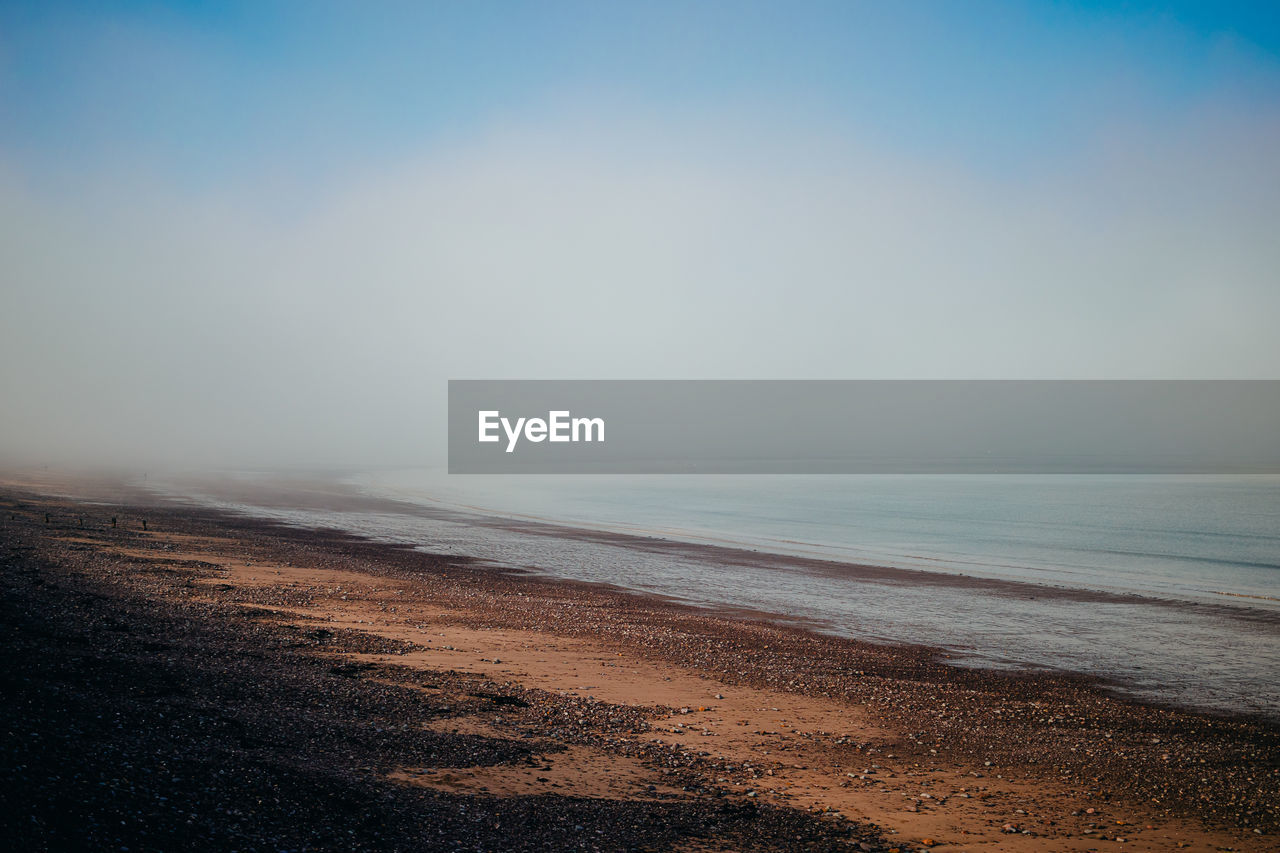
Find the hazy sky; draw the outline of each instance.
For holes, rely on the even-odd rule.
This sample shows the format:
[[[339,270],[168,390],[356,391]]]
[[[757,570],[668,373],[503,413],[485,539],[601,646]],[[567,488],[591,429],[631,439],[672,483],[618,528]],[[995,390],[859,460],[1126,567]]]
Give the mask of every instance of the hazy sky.
[[[441,459],[447,378],[1280,378],[1280,13],[1262,3],[285,3],[4,3],[0,18],[0,459],[175,464],[422,463]]]

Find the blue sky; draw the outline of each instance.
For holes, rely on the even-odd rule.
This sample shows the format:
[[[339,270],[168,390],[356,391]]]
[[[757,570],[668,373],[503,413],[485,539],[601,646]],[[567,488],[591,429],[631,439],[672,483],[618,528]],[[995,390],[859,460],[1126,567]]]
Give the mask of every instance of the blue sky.
[[[1280,64],[1277,13],[1263,4],[853,3],[468,3],[0,4],[0,397],[0,454],[250,462],[414,463],[440,449],[447,378],[1275,378],[1280,375]]]
[[[731,113],[746,123],[823,122],[906,152],[965,160],[980,168],[1039,168],[1090,142],[1102,126],[1133,117],[1154,125],[1173,122],[1205,100],[1275,100],[1280,93],[1280,11],[1266,3],[593,3],[9,3],[0,12],[0,153],[16,168],[46,176],[129,168],[187,181],[258,180],[264,173],[333,180],[371,158],[397,157],[507,121],[550,121],[565,112],[622,111],[661,118]]]

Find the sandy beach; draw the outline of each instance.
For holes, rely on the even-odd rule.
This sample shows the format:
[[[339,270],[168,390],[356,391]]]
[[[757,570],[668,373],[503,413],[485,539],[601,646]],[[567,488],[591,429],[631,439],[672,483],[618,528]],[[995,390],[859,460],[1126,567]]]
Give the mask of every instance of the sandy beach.
[[[1012,3],[896,2],[9,2],[0,14],[0,853],[415,853],[609,853],[1280,851],[1280,146],[1280,4],[1035,0]]]
[[[371,542],[338,531],[308,530],[207,510],[147,504],[138,495],[100,484],[65,498],[66,484],[11,480],[0,487],[5,589],[4,830],[17,849],[144,849],[825,850],[1273,850],[1280,827],[1280,729],[1267,718],[1213,715],[1118,698],[1084,677],[958,669],[930,645],[886,646],[826,636],[755,613],[698,609],[617,589],[495,569],[462,557]]]

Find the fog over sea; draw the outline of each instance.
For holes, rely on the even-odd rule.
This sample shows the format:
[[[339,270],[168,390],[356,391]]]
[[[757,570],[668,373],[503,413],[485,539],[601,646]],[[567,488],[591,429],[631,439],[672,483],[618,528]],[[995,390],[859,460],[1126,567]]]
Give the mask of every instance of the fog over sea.
[[[701,605],[747,607],[812,624],[819,630],[876,641],[943,646],[957,665],[1057,669],[1101,676],[1134,695],[1211,709],[1280,715],[1280,476],[846,476],[458,477],[431,469],[360,473],[343,481],[371,497],[403,500],[404,512],[341,511],[245,505],[182,483],[166,490],[209,504],[300,524],[334,526],[378,538],[576,580],[604,582]],[[741,552],[667,546],[681,542],[757,552],[742,560]],[[566,536],[564,526],[627,536]],[[956,583],[955,575],[1016,583]],[[860,572],[858,566],[896,567],[902,572]]]

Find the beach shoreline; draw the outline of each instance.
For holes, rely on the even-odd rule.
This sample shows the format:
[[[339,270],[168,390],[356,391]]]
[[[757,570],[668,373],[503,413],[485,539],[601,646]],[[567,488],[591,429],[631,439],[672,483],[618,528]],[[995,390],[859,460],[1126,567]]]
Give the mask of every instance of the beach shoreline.
[[[1029,572],[1019,579],[782,552],[746,547],[732,541],[695,541],[659,533],[576,524],[571,521],[371,491],[333,472],[327,475],[198,475],[150,487],[185,505],[204,506],[303,527],[334,527],[378,541],[402,544],[433,543],[432,549],[486,560],[492,568],[527,570],[558,578],[620,587],[721,612],[762,614],[779,622],[886,645],[926,644],[943,650],[952,665],[1084,674],[1143,700],[1230,714],[1256,714],[1280,721],[1280,695],[1269,671],[1280,664],[1280,611],[1255,601],[1218,595],[1214,601],[1146,591],[1109,589],[1088,583],[1049,582]]]
[[[1089,850],[1116,838],[1133,849],[1268,849],[1278,826],[1280,728],[1265,718],[1208,714],[1117,698],[1091,678],[1055,673],[1011,673],[955,667],[935,647],[875,645],[770,621],[766,614],[710,611],[625,591],[487,566],[471,559],[364,540],[340,531],[307,530],[193,507],[163,506],[105,482],[80,490],[81,500],[49,497],[49,483],[2,489],[11,556],[20,540],[24,559],[122,591],[145,589],[155,600],[236,613],[277,626],[358,635],[394,649],[345,655],[351,665],[483,679],[513,701],[476,712],[439,715],[449,735],[511,741],[513,730],[555,742],[574,758],[547,771],[513,772],[504,765],[382,769],[377,783],[487,802],[564,796],[633,803],[664,792],[675,800],[760,803],[836,827],[869,848]],[[556,713],[569,706],[595,709],[579,723],[548,727],[530,708]],[[597,724],[601,709],[628,723],[626,733]]]

